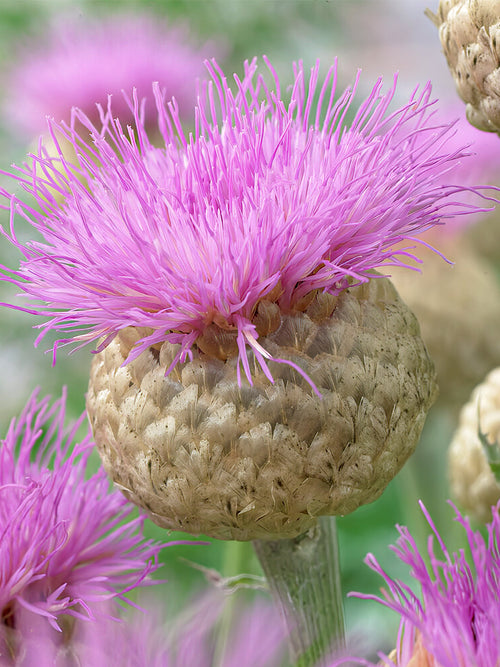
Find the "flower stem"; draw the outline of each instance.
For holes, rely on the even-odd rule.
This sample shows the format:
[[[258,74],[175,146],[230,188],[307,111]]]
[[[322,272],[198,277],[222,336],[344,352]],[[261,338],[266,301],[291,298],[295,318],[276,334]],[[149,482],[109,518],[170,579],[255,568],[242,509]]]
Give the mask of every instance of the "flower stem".
[[[270,589],[284,616],[288,632],[292,659],[297,667],[323,666],[334,650],[341,648],[344,643],[344,621],[337,536],[335,517],[322,517],[312,529],[294,539],[270,540],[257,540],[253,542],[255,550],[269,583]]]
[[[215,665],[222,665],[226,651],[228,639],[230,634],[231,625],[234,619],[235,592],[228,595],[217,630],[217,635],[213,663]],[[248,548],[247,543],[236,541],[225,542],[224,557],[222,568],[222,576],[229,577],[241,573],[245,560],[245,553]]]

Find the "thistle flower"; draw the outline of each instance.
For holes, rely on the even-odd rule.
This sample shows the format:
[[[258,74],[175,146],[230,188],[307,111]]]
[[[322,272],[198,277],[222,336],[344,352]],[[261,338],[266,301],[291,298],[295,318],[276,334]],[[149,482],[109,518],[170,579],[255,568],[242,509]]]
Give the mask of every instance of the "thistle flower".
[[[46,115],[69,122],[72,107],[77,106],[95,121],[99,120],[96,103],[105,104],[109,94],[113,94],[113,112],[126,124],[134,119],[122,91],[130,93],[135,86],[141,98],[150,98],[150,104],[146,105],[144,122],[149,125],[155,121],[151,84],[156,80],[169,96],[176,96],[181,114],[190,114],[195,100],[195,79],[203,74],[203,62],[206,49],[189,44],[187,31],[179,26],[166,26],[159,18],[146,14],[114,14],[106,18],[71,21],[66,17],[53,25],[47,32],[44,42],[35,46],[31,43],[20,51],[5,83],[7,96],[4,107],[4,116],[9,127],[17,128],[21,135],[36,136],[46,129]]]
[[[497,368],[489,373],[483,382],[475,388],[469,400],[460,413],[459,423],[449,448],[449,470],[452,493],[462,507],[479,521],[487,521],[491,513],[491,506],[500,501],[500,486],[490,466],[490,461],[497,465],[500,459],[500,370]]]
[[[500,133],[500,0],[440,0],[438,11],[435,15],[427,9],[427,14],[439,29],[439,35],[445,56],[456,86],[458,93],[466,104],[466,115],[470,123],[481,130]]]
[[[335,99],[335,67],[318,86],[319,64],[312,68],[308,83],[301,64],[296,68],[290,103],[283,102],[278,78],[269,64],[274,86],[268,87],[255,62],[246,65],[243,81],[236,77],[237,93],[233,93],[215,62],[207,66],[213,78],[199,98],[194,135],[184,136],[175,102],[165,107],[157,87],[155,92],[165,147],[157,150],[148,140],[135,99],[136,131],[125,133],[108,108],[100,131],[77,109],[72,116],[94,135],[95,149],[85,146],[72,128],[50,123],[52,136],[63,134],[79,155],[78,164],[47,157],[42,145],[33,166],[20,167],[14,177],[36,199],[37,209],[9,195],[12,214],[18,211],[45,239],[24,244],[11,231],[11,239],[24,255],[19,270],[6,277],[35,300],[26,310],[49,317],[41,335],[52,328],[73,334],[55,344],[101,339],[92,370],[87,405],[96,440],[106,466],[119,486],[161,525],[230,539],[300,535],[323,513],[346,513],[376,498],[413,450],[435,392],[434,372],[413,317],[388,281],[374,269],[406,264],[417,235],[449,216],[477,210],[476,206],[456,203],[462,188],[442,183],[442,177],[468,153],[445,148],[451,126],[434,124],[429,84],[401,109],[388,112],[396,84],[385,94],[380,79],[348,127],[343,124],[357,86]],[[52,191],[66,197],[60,205]]]
[[[136,102],[137,137],[124,132],[109,108],[99,131],[79,109],[72,114],[94,134],[95,151],[83,145],[76,131],[49,121],[49,129],[67,138],[80,156],[76,165],[67,163],[62,153],[49,160],[42,146],[32,162],[44,170],[39,176],[29,164],[10,174],[37,201],[40,211],[2,190],[11,203],[11,211],[27,219],[46,241],[21,243],[12,232],[12,240],[25,257],[11,281],[41,303],[33,304],[34,312],[52,318],[41,327],[73,331],[77,340],[109,339],[128,326],[154,329],[136,345],[131,360],[153,344],[168,342],[182,345],[175,361],[184,359],[194,345],[210,350],[219,329],[237,332],[236,340],[227,339],[225,357],[236,347],[248,379],[250,374],[244,350],[249,345],[263,369],[270,356],[256,343],[261,333],[275,330],[280,312],[303,311],[318,291],[338,295],[353,281],[364,283],[374,276],[376,267],[406,266],[411,253],[400,245],[449,217],[483,209],[452,200],[464,188],[444,184],[442,178],[468,154],[454,145],[450,153],[446,146],[453,129],[448,124],[434,125],[429,84],[419,95],[416,91],[406,106],[390,115],[388,109],[396,86],[383,95],[380,79],[348,128],[342,124],[355,92],[348,88],[335,104],[335,68],[330,69],[320,90],[321,102],[314,110],[312,98],[318,85],[319,63],[313,68],[307,88],[302,67],[298,67],[288,109],[280,97],[279,80],[275,80],[276,92],[269,91],[254,62],[247,66],[236,96],[215,64],[208,66],[214,80],[197,107],[196,137],[184,137],[176,103],[170,103],[168,115],[156,86],[155,92],[165,147],[156,150],[147,139]],[[63,205],[55,200],[48,188],[67,196]],[[82,188],[78,175],[89,184]]]
[[[375,600],[402,616],[397,649],[389,656],[380,653],[381,665],[396,667],[497,667],[500,654],[500,637],[498,630],[500,619],[498,584],[500,573],[500,524],[499,507],[493,507],[492,521],[487,525],[487,542],[479,531],[472,531],[468,520],[456,510],[455,520],[464,528],[471,554],[472,562],[468,562],[463,549],[458,554],[449,552],[424,506],[419,504],[436,538],[442,557],[435,552],[434,538],[428,537],[428,565],[407,527],[398,527],[399,537],[396,545],[391,547],[398,558],[410,568],[410,574],[422,589],[420,598],[404,582],[393,578],[381,568],[373,554],[368,554],[365,562],[384,579],[388,589],[382,591],[383,597],[353,593],[356,597]],[[375,667],[373,662],[349,657],[350,663]],[[346,661],[335,661],[330,667],[337,667]]]
[[[0,444],[0,656],[15,652],[19,639],[16,634],[23,625],[31,632],[34,627],[67,631],[71,624],[69,618],[93,619],[100,604],[124,598],[125,594],[135,587],[151,584],[150,574],[158,568],[156,557],[163,545],[144,539],[142,533],[143,517],[131,518],[132,507],[119,492],[109,492],[109,484],[103,470],[85,479],[88,457],[93,447],[88,435],[78,444],[72,445],[82,418],[68,430],[64,430],[65,396],[50,405],[48,397],[40,400],[35,391],[18,420],[12,421],[5,439]]]

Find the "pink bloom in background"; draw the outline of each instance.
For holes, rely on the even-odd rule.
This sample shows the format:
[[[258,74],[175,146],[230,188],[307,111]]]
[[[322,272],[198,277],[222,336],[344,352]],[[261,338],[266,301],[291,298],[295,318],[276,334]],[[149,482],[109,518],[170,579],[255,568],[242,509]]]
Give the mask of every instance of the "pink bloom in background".
[[[210,588],[168,622],[168,632],[161,628],[161,613],[150,615],[141,621],[140,614],[134,613],[132,623],[138,629],[132,642],[141,650],[139,624],[150,628],[147,634],[151,637],[155,634],[163,639],[163,650],[156,649],[154,656],[163,656],[164,662],[152,663],[168,667],[183,667],[189,665],[203,667],[278,667],[287,653],[285,626],[279,611],[270,601],[262,597],[257,597],[251,602],[243,603],[241,599],[232,600],[233,595],[238,598],[238,591],[228,594],[225,590]],[[229,623],[227,637],[222,636],[224,647],[219,645],[221,638],[221,623]],[[143,662],[137,659],[137,666],[149,663],[144,655]],[[153,657],[150,652],[149,661]]]
[[[105,605],[109,614],[118,610],[115,600],[125,599],[125,594],[135,587],[154,583],[149,577],[157,568],[157,554],[166,544],[158,544],[144,538],[142,533],[143,517],[134,518],[135,508],[118,491],[110,492],[108,479],[102,470],[86,479],[87,462],[93,446],[89,436],[74,444],[82,418],[68,430],[64,430],[65,396],[51,405],[48,398],[39,399],[35,391],[20,417],[12,421],[5,440],[0,442],[0,657],[5,655],[9,629],[27,628],[29,635],[37,628],[47,633],[61,629],[60,621],[70,616],[80,619],[92,619],[97,616],[99,607]]]
[[[210,589],[182,609],[177,609],[174,617],[167,620],[164,609],[154,599],[140,600],[142,609],[132,609],[119,620],[108,618],[77,624],[70,641],[66,646],[57,641],[57,636],[39,623],[30,623],[29,631],[23,628],[23,647],[25,659],[22,665],[44,667],[68,663],[58,661],[69,655],[74,656],[73,664],[89,667],[113,666],[122,667],[280,667],[287,650],[283,624],[278,611],[266,600],[259,598],[250,604],[236,604],[229,609],[225,606],[233,602],[221,590]],[[230,612],[229,633],[224,647],[219,645],[223,614]]]
[[[420,552],[407,527],[398,527],[399,537],[396,545],[391,548],[399,559],[409,567],[411,576],[420,585],[421,593],[419,597],[403,582],[393,578],[382,569],[373,555],[368,553],[366,561],[370,568],[382,576],[387,586],[382,598],[373,595],[351,594],[366,599],[372,599],[395,611],[402,617],[396,655],[389,657],[380,653],[381,665],[404,667],[498,667],[500,656],[500,525],[499,506],[492,508],[492,521],[487,526],[487,540],[477,531],[472,530],[468,520],[456,510],[456,519],[465,530],[472,562],[466,556],[464,549],[455,554],[449,552],[422,503],[420,504],[435,537],[429,537],[427,561]],[[374,663],[360,659],[351,658],[351,664],[375,667]],[[335,661],[331,667],[345,664],[345,661]],[[435,540],[441,553],[436,553]]]
[[[110,107],[103,117],[104,127],[95,128],[81,111],[75,110],[72,117],[92,132],[95,148],[87,147],[73,130],[51,123],[51,135],[63,134],[80,156],[76,165],[68,164],[61,148],[54,158],[42,147],[30,166],[20,167],[10,176],[32,196],[33,206],[4,191],[12,212],[29,221],[43,239],[22,243],[11,228],[11,239],[23,255],[19,270],[4,275],[32,299],[26,310],[50,318],[40,326],[45,332],[53,328],[68,334],[57,343],[103,339],[100,350],[125,326],[151,328],[131,354],[132,358],[154,343],[166,340],[180,345],[176,360],[183,360],[210,325],[237,334],[236,345],[246,376],[251,381],[247,347],[271,379],[266,362],[272,355],[259,344],[257,328],[252,321],[260,301],[272,301],[284,312],[294,311],[308,293],[317,289],[338,293],[352,281],[367,281],[375,272],[412,261],[416,237],[448,217],[482,209],[459,201],[469,194],[454,184],[454,171],[468,154],[449,141],[454,128],[435,119],[430,84],[415,92],[404,107],[389,111],[396,83],[385,93],[380,79],[348,125],[346,121],[358,81],[335,100],[336,67],[330,68],[324,81],[319,81],[319,63],[306,75],[301,65],[295,67],[290,102],[283,101],[279,81],[270,64],[270,87],[253,62],[246,65],[243,80],[235,76],[236,92],[232,92],[215,61],[208,68],[212,78],[196,108],[195,135],[184,136],[176,103],[165,107],[158,87],[155,93],[165,147],[153,147],[139,118],[139,103],[136,98],[136,134],[122,128]]]
[[[466,195],[462,200],[473,203],[476,199],[474,187],[477,183],[488,183],[497,184],[500,179],[500,143],[497,138],[474,127],[467,121],[463,112],[463,105],[449,105],[440,107],[436,119],[444,123],[454,123],[454,132],[450,136],[447,146],[450,152],[454,149],[461,152],[465,146],[470,154],[466,159],[459,161],[453,172],[454,183],[473,188],[468,199]],[[450,220],[444,225],[434,229],[436,233],[434,240],[441,234],[445,236],[463,232],[465,228],[475,223],[484,216],[484,211],[479,211],[466,216],[461,215]],[[443,184],[448,183],[449,174],[444,174],[442,180]],[[491,195],[495,194],[492,188]]]
[[[257,665],[261,667],[278,667],[288,652],[284,622],[279,610],[269,602],[257,599],[253,604],[239,609],[239,613],[235,614],[221,667],[253,667]],[[208,661],[206,667],[211,667]],[[178,667],[183,665],[179,662]]]
[[[151,84],[156,80],[169,98],[175,95],[181,114],[191,118],[196,92],[196,78],[204,75],[203,59],[215,55],[213,47],[200,47],[192,44],[186,29],[165,24],[163,18],[140,14],[116,15],[98,19],[60,20],[49,30],[44,42],[35,47],[31,44],[19,53],[5,86],[8,95],[4,111],[7,126],[18,128],[20,133],[28,134],[26,140],[47,130],[46,116],[54,117],[56,121],[69,121],[72,106],[77,106],[96,122],[99,118],[96,103],[106,105],[108,93],[113,95],[113,113],[126,124],[134,119],[121,90],[131,95],[134,86],[141,98],[149,98],[145,122],[155,121]]]

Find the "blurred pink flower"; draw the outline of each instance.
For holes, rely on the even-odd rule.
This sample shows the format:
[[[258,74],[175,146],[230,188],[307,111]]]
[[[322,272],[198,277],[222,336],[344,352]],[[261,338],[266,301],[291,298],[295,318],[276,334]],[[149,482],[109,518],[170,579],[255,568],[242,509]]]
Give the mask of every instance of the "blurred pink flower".
[[[60,20],[54,25],[42,44],[26,46],[20,53],[5,85],[7,96],[4,111],[7,125],[29,135],[26,140],[47,130],[46,115],[58,121],[69,121],[72,107],[77,106],[96,122],[99,118],[96,103],[106,105],[108,94],[113,94],[113,113],[125,124],[133,121],[133,115],[122,92],[130,96],[134,87],[141,98],[149,99],[144,120],[147,125],[155,120],[151,83],[157,81],[168,98],[175,96],[181,114],[191,118],[196,92],[196,78],[204,75],[203,59],[215,55],[213,46],[201,48],[190,43],[186,28],[166,25],[161,18],[146,14],[114,14],[103,19]]]
[[[465,146],[469,154],[466,159],[459,159],[453,171],[453,182],[464,187],[464,194],[462,200],[465,204],[468,200],[473,206],[476,199],[476,193],[474,187],[477,183],[489,183],[496,187],[500,181],[500,143],[497,137],[479,130],[472,126],[466,119],[463,113],[463,105],[447,105],[443,104],[436,115],[436,121],[445,124],[453,124],[454,129],[450,134],[447,145],[448,151],[463,151]],[[467,227],[475,223],[478,219],[483,218],[485,211],[476,211],[467,216],[461,215],[447,221],[445,225],[436,227],[430,231],[435,233],[434,240],[439,235],[451,235],[462,232]],[[446,184],[449,178],[449,174],[443,174],[442,183]],[[467,187],[471,188],[470,195],[466,196]],[[490,195],[496,195],[492,187]]]
[[[250,604],[231,606],[229,632],[225,646],[218,646],[220,626],[223,616],[228,611],[225,605],[233,603],[220,591],[211,589],[185,608],[178,609],[175,616],[167,621],[164,608],[155,600],[141,601],[142,609],[131,610],[118,620],[111,619],[104,608],[101,613],[102,621],[76,622],[70,641],[64,644],[58,634],[45,625],[30,622],[29,628],[22,627],[23,667],[48,667],[53,665],[77,664],[83,667],[102,667],[112,665],[128,667],[277,667],[282,664],[287,650],[283,625],[279,614],[269,602],[259,598]],[[66,663],[68,656],[73,656],[73,661]]]
[[[110,491],[107,478],[103,470],[86,478],[88,459],[94,445],[87,435],[79,444],[73,444],[84,417],[65,431],[65,396],[51,405],[48,398],[39,400],[35,391],[19,418],[12,421],[5,439],[0,442],[0,657],[6,653],[5,644],[9,629],[45,627],[60,630],[70,616],[79,619],[94,619],[99,605],[117,599],[126,600],[125,594],[135,587],[153,584],[150,575],[158,568],[157,555],[165,545],[144,539],[142,531],[143,516],[133,518],[136,509],[117,491]]]
[[[319,85],[319,63],[312,69],[308,81],[301,65],[295,68],[290,103],[283,101],[279,80],[269,64],[274,83],[269,89],[255,62],[246,63],[243,80],[236,78],[237,92],[233,93],[215,62],[208,66],[212,79],[197,105],[195,135],[184,136],[176,104],[165,105],[157,87],[155,93],[165,145],[160,150],[151,144],[139,118],[139,104],[136,97],[136,135],[124,131],[109,107],[100,130],[78,109],[72,115],[93,134],[95,148],[83,145],[74,130],[51,124],[53,136],[62,133],[80,156],[76,165],[68,164],[61,149],[54,159],[41,147],[33,165],[20,168],[10,176],[34,197],[34,207],[3,190],[13,212],[28,220],[45,240],[22,243],[11,230],[11,239],[24,256],[19,270],[5,277],[35,300],[26,310],[51,318],[39,326],[71,333],[55,344],[104,338],[100,350],[125,326],[152,328],[132,351],[129,360],[154,343],[168,341],[181,346],[170,368],[186,356],[210,325],[232,334],[246,375],[251,383],[247,346],[271,380],[266,361],[274,357],[259,344],[254,315],[261,300],[274,302],[284,313],[300,309],[301,300],[316,289],[336,294],[349,286],[349,278],[362,283],[394,264],[406,266],[419,235],[448,217],[484,209],[459,200],[465,188],[453,184],[453,171],[468,153],[450,142],[451,125],[435,121],[430,85],[414,93],[404,107],[389,113],[396,83],[384,94],[380,79],[348,125],[344,125],[358,81],[335,101],[336,67],[332,67]],[[61,204],[53,191],[65,198]]]

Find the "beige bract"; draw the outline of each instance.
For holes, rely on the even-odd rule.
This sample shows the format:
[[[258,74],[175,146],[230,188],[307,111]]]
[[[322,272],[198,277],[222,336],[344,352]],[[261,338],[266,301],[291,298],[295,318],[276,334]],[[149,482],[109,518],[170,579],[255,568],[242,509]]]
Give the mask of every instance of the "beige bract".
[[[476,385],[483,380],[488,371],[500,364],[500,294],[493,266],[470,248],[470,243],[453,236],[447,237],[443,235],[440,239],[440,250],[455,263],[451,264],[444,261],[441,256],[429,249],[421,248],[421,256],[424,261],[420,274],[397,267],[392,269],[392,280],[403,299],[416,315],[420,324],[422,336],[436,367],[438,384],[440,389],[439,403],[457,415]]]
[[[483,446],[479,438],[479,433],[484,434],[492,449],[492,459],[499,459],[500,435],[500,368],[497,368],[488,375],[483,383],[476,387],[469,401],[463,408],[460,415],[459,425],[454,435],[449,451],[450,480],[453,495],[466,510],[470,514],[480,521],[491,521],[491,506],[497,503],[500,498],[500,488],[490,468]]]
[[[459,95],[466,104],[466,114],[470,123],[479,129],[494,132],[500,132],[500,0],[440,0],[437,16],[427,12],[439,29],[440,40]]]
[[[333,296],[317,292],[302,312],[282,313],[259,342],[277,359],[289,359],[300,366],[323,394],[320,399],[313,391],[309,382],[287,364],[269,362],[275,383],[271,383],[257,365],[252,371],[253,387],[243,375],[238,386],[235,355],[223,360],[194,349],[193,360],[177,364],[168,376],[164,375],[178,348],[167,342],[146,351],[135,360],[123,366],[135,342],[146,333],[142,330],[127,328],[93,360],[87,405],[96,443],[108,473],[130,499],[148,511],[153,521],[161,526],[194,534],[203,533],[222,539],[276,539],[296,536],[314,525],[317,515],[346,514],[377,498],[414,450],[429,408],[436,394],[435,371],[420,336],[418,322],[387,279],[378,278]],[[220,334],[225,346],[229,344],[227,331]]]

